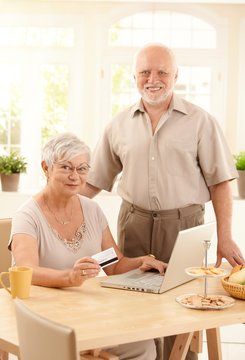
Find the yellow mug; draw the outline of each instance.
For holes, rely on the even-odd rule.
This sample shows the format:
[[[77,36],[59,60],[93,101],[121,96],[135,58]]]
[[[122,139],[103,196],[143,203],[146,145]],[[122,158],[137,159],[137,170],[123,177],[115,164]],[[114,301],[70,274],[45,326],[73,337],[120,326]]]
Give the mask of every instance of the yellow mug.
[[[32,279],[32,268],[25,266],[17,266],[13,267],[10,267],[8,272],[2,272],[0,275],[0,282],[3,287],[4,288],[11,294],[13,298],[17,297],[21,299],[24,299],[29,297],[30,290]],[[3,277],[7,277],[8,275],[9,279],[10,288],[8,288],[5,284],[3,280]]]

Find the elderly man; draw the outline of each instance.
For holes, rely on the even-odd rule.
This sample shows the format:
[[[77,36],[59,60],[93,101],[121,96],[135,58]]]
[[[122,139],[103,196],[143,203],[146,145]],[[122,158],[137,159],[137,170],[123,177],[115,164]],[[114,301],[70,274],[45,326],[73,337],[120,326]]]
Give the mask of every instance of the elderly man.
[[[169,260],[177,235],[180,230],[196,226],[204,222],[204,203],[211,200],[215,211],[218,237],[216,267],[221,264],[222,258],[226,258],[232,266],[245,262],[242,254],[232,237],[231,225],[232,211],[232,197],[230,183],[237,175],[233,160],[221,129],[216,120],[208,113],[199,107],[183,99],[174,93],[174,88],[178,75],[176,60],[172,50],[161,44],[149,44],[139,50],[135,57],[134,68],[134,76],[141,98],[138,103],[120,113],[107,125],[103,135],[96,147],[93,155],[90,173],[85,188],[81,190],[83,194],[93,198],[101,189],[111,191],[117,175],[121,173],[118,185],[118,194],[123,198],[118,220],[118,243],[125,255],[132,257],[151,253],[164,262]],[[189,353],[187,359],[194,359],[196,355]],[[166,350],[164,359],[168,357],[169,350]]]

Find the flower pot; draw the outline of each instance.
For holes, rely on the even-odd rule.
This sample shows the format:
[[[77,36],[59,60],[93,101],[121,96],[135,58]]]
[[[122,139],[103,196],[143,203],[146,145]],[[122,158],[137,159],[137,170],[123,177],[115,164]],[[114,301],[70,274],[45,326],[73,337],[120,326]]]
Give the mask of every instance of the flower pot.
[[[239,176],[239,178],[237,180],[238,190],[238,194],[240,198],[245,199],[245,170],[238,170]]]
[[[13,191],[17,191],[18,189],[20,174],[21,173],[12,173],[14,174],[7,175],[1,174],[1,177],[2,191],[7,191],[11,192]]]

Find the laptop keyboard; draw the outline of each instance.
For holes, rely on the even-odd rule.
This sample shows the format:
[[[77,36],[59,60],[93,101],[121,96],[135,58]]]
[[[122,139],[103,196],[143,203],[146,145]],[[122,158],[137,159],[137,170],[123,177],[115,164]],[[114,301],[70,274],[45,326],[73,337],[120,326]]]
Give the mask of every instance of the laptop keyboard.
[[[143,274],[144,275],[138,274],[132,274],[134,275],[130,275],[127,279],[128,279],[132,280],[130,282],[131,285],[140,286],[144,285],[145,286],[161,286],[164,276],[156,274],[149,274],[149,276],[148,277]]]

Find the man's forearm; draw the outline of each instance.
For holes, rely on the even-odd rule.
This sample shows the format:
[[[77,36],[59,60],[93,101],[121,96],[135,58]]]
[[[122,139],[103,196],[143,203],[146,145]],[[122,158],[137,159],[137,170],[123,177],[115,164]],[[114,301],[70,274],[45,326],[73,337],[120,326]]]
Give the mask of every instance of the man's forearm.
[[[217,226],[217,230],[219,239],[225,238],[223,239],[231,238],[232,218],[232,194],[230,185],[229,180],[210,187],[211,198],[214,210],[216,216]]]

